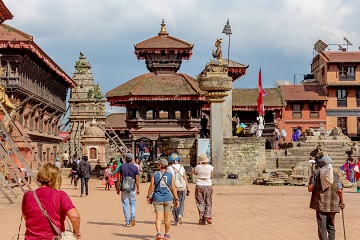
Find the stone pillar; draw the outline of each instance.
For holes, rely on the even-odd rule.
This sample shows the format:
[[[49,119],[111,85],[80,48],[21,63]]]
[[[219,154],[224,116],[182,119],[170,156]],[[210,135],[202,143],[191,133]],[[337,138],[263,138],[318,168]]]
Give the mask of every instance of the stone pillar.
[[[232,136],[232,91],[231,89],[228,93],[228,95],[224,97],[225,100],[223,104],[223,137],[226,138],[231,138]]]
[[[210,137],[211,153],[211,161],[214,168],[214,178],[222,178],[223,176],[223,148],[224,150],[223,143],[223,115],[221,114],[223,111],[223,103],[218,101],[213,101],[215,102],[210,102],[210,125],[211,133]],[[222,127],[217,127],[220,126]]]
[[[132,158],[133,162],[135,162],[136,150],[136,141],[134,140],[132,140],[132,150],[133,160]]]
[[[225,65],[220,62],[209,62],[206,66],[199,78],[199,86],[201,90],[206,91],[205,95],[207,99],[210,104],[211,113],[210,118],[210,125],[211,135],[210,139],[211,157],[211,161],[214,168],[214,179],[221,179],[224,177],[223,168],[223,151],[224,119],[224,114],[223,107],[224,97],[229,95],[227,91],[232,90],[232,78],[228,76],[228,72],[227,65]]]

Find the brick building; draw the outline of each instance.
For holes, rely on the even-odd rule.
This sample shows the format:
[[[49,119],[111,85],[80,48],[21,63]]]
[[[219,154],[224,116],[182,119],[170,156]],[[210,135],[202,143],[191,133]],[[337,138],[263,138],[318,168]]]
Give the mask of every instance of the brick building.
[[[285,141],[291,141],[291,135],[297,128],[299,125],[304,130],[311,128],[317,129],[321,123],[325,130],[327,126],[326,121],[326,105],[327,99],[326,94],[321,85],[281,85],[280,88],[282,91],[283,97],[287,105],[283,107],[281,113],[281,118],[279,121],[279,128],[282,129],[283,128],[288,134]]]
[[[344,133],[354,140],[360,137],[360,66],[360,51],[348,51],[344,48],[341,48],[340,51],[331,51],[325,50],[325,47],[317,48],[320,44],[315,44],[315,50],[318,50],[317,54],[313,59],[311,65],[311,72],[315,78],[324,88],[328,98],[326,110],[327,129],[332,129],[335,127],[340,127]],[[326,44],[322,42],[324,46],[328,46]]]

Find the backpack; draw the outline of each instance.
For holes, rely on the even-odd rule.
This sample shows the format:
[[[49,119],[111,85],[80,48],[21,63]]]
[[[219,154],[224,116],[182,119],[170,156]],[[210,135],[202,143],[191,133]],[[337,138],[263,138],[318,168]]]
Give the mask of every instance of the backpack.
[[[135,179],[131,178],[133,177],[128,176],[126,177],[122,177],[121,184],[121,191],[126,191],[124,192],[130,193],[133,188],[135,183]]]
[[[81,177],[85,177],[89,172],[88,165],[87,163],[81,162],[80,165],[79,170],[79,174]]]
[[[78,167],[78,163],[75,159],[72,164],[72,171],[74,171],[74,172],[78,170],[79,166]]]
[[[182,176],[179,170],[177,170],[173,165],[172,167],[175,173],[174,180],[175,178],[175,184],[177,191],[185,191],[186,189],[186,183],[185,179],[183,175]],[[182,167],[183,169],[183,166],[181,166],[180,169],[180,171]]]

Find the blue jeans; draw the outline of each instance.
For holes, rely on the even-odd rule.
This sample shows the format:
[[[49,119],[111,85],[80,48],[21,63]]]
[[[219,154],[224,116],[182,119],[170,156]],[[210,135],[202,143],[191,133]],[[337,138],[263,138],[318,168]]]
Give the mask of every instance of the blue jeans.
[[[88,194],[88,184],[89,178],[87,178],[81,177],[81,195],[85,194],[84,193],[84,187],[85,189],[85,193],[87,197]]]
[[[180,221],[178,219],[179,214],[180,215],[183,216],[184,208],[185,199],[186,195],[186,190],[184,191],[177,191],[178,199],[179,197],[180,206],[177,208],[173,208],[172,211],[175,223],[176,222]]]
[[[142,161],[144,157],[144,151],[139,151],[139,160]]]
[[[135,219],[136,213],[136,190],[135,190],[128,193],[125,191],[121,191],[121,197],[124,215],[125,217],[125,222],[126,224],[130,224],[130,219],[133,218]],[[129,204],[130,206],[130,213],[129,210]]]

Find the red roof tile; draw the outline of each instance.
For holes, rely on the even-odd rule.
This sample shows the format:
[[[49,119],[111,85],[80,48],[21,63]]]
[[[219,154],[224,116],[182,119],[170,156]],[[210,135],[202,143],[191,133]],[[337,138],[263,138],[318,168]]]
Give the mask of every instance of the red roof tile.
[[[326,60],[324,61],[329,62],[338,63],[347,62],[351,63],[354,62],[360,62],[360,51],[352,52],[346,52],[338,51],[340,52],[328,51],[318,53]]]
[[[148,73],[139,76],[113,89],[106,93],[107,98],[115,97],[130,96],[169,96],[175,98],[179,96],[189,96],[191,95],[200,96],[201,91],[197,80],[185,74],[180,73],[172,74],[160,74]]]
[[[4,22],[6,20],[13,19],[13,15],[12,14],[3,2],[4,1],[0,0],[0,18],[1,22]]]
[[[115,113],[108,115],[106,121],[106,128],[110,127],[115,130],[120,129],[127,129],[126,122],[125,123],[126,117],[126,113]]]
[[[173,37],[169,35],[162,35],[160,36],[156,36],[149,39],[143,41],[135,45],[135,49],[136,51],[140,51],[142,49],[187,49],[191,50],[193,48],[193,44],[191,44],[177,38]]]
[[[233,107],[242,108],[250,108],[252,107],[257,108],[258,89],[256,88],[247,89],[245,88],[234,88],[232,91],[232,105]],[[283,99],[281,94],[281,90],[277,88],[265,88],[266,95],[263,98],[263,100],[265,108],[277,107],[281,107],[285,106],[285,103]]]
[[[324,90],[321,85],[281,85],[280,87],[282,91],[284,98],[285,101],[300,101],[309,100],[326,101],[327,99],[326,94]]]

